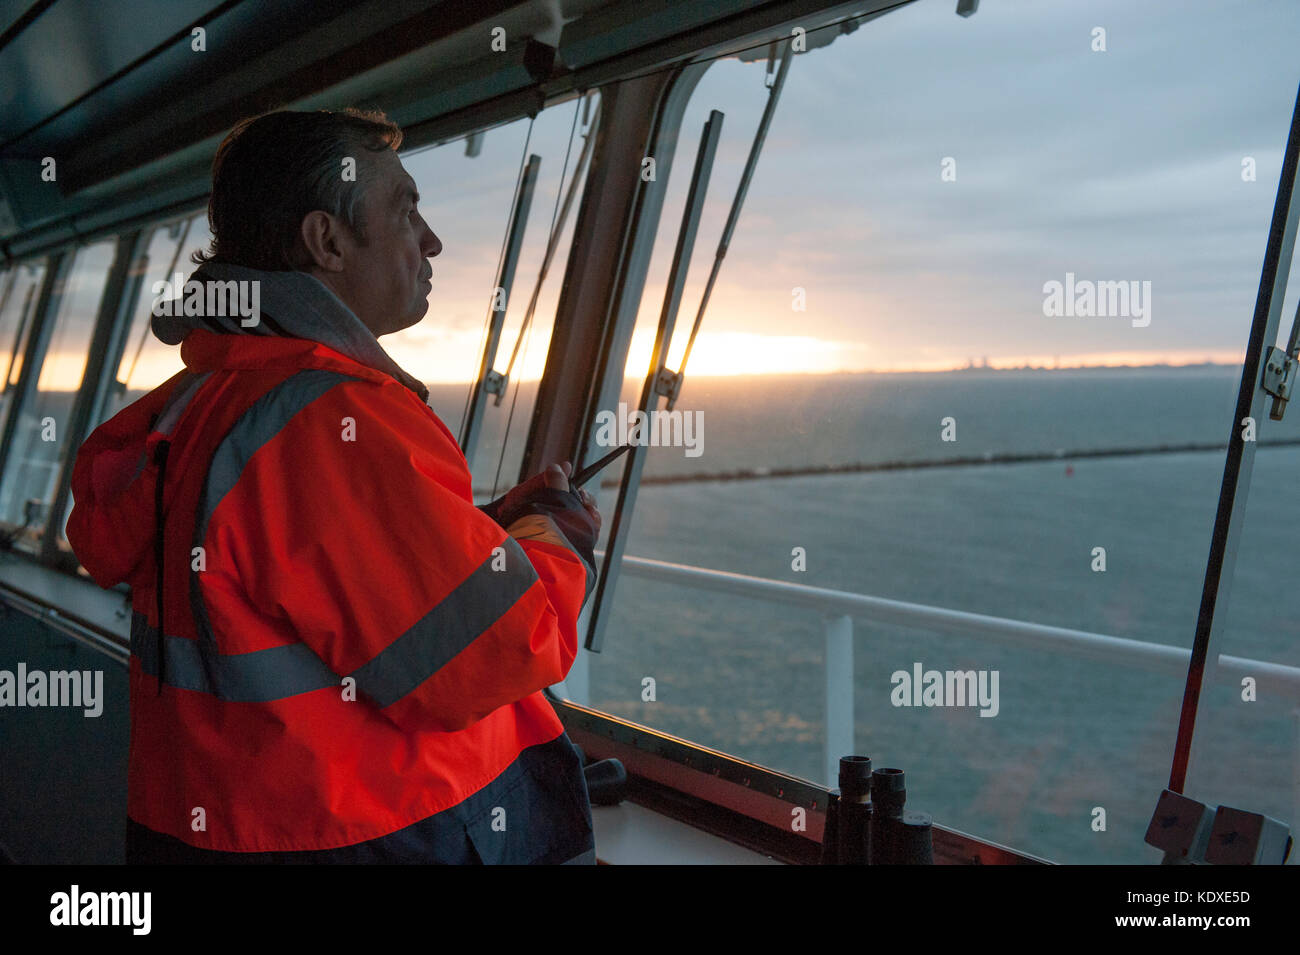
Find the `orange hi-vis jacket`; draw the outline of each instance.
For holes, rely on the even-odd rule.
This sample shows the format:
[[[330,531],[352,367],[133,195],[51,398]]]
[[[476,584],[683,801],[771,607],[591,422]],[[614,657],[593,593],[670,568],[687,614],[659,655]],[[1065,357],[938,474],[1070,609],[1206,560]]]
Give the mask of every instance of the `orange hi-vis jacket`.
[[[105,423],[81,447],[71,480],[75,502],[66,533],[80,561],[102,587],[128,582],[133,601],[127,861],[238,861],[568,862],[594,859],[590,806],[578,756],[541,689],[564,679],[577,654],[577,618],[594,582],[589,549],[572,544],[559,508],[535,507],[504,529],[473,503],[468,465],[450,431],[417,395],[391,377],[310,340],[193,331],[181,346],[186,369]]]

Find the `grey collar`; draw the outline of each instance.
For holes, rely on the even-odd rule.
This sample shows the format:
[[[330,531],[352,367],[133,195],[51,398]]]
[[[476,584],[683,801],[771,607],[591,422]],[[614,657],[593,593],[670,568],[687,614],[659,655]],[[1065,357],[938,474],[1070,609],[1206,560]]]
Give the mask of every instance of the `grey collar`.
[[[232,306],[201,310],[222,314],[157,314],[164,310],[182,313],[183,289],[171,289],[170,301],[155,309],[150,325],[155,336],[166,344],[177,345],[195,328],[220,333],[301,338],[320,343],[364,365],[392,376],[428,403],[428,390],[422,383],[398,366],[382,347],[377,338],[339,298],[314,276],[301,271],[264,271],[226,263],[208,262],[198,268],[186,283],[234,282],[250,284],[238,286],[238,301],[230,291],[212,297],[215,302]],[[244,308],[233,306],[237,300]]]

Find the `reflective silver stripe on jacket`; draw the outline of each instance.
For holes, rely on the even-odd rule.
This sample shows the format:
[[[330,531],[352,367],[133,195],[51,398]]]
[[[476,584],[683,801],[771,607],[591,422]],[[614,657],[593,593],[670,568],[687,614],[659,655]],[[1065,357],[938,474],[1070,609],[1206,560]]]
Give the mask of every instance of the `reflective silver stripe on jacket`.
[[[503,569],[499,558],[490,556],[422,619],[352,674],[358,689],[381,707],[391,705],[424,682],[489,629],[539,580],[535,569],[515,540],[507,535],[500,545],[506,552]],[[166,634],[164,683],[178,688],[207,693],[227,701],[264,702],[340,685],[343,676],[332,671],[308,645],[301,643],[230,655],[219,651],[199,585],[199,572],[190,570],[190,604],[200,639],[194,640]],[[362,379],[331,371],[310,368],[292,375],[257,400],[241,416],[215,450],[200,497],[193,538],[195,547],[201,546],[216,506],[236,486],[251,456],[274,439],[298,413],[338,384]],[[132,649],[147,674],[158,677],[157,631],[142,614],[133,616]]]

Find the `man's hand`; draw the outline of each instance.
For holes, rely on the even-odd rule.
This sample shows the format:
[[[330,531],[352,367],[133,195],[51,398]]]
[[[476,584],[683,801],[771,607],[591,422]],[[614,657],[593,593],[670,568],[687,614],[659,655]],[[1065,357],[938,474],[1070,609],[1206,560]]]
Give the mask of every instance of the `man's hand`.
[[[570,490],[569,480],[572,474],[572,464],[566,461],[561,464],[552,463],[543,471],[533,476],[506,493],[499,501],[499,512],[507,513],[525,502],[533,492],[547,487],[562,491]],[[600,532],[601,518],[594,497],[584,489],[575,490],[595,525],[596,534]]]

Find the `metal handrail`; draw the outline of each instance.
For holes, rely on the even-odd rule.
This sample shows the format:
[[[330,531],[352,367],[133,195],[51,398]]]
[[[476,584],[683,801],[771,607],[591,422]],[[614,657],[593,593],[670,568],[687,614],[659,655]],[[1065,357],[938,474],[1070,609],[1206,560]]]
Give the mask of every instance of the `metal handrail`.
[[[823,769],[826,786],[836,786],[839,756],[855,752],[854,715],[853,616],[864,617],[876,622],[972,637],[995,644],[1059,652],[1080,658],[1138,667],[1182,677],[1189,663],[1191,649],[931,606],[625,555],[621,572],[646,579],[814,610],[824,618],[826,734]],[[1293,819],[1300,819],[1300,667],[1220,654],[1215,682],[1238,685],[1245,676],[1255,679],[1259,702],[1279,701],[1290,707],[1298,742],[1293,748]],[[569,697],[585,704],[588,662],[581,653],[565,689],[578,691]]]
[[[96,628],[75,619],[64,616],[58,608],[31,598],[0,581],[0,613],[5,606],[24,613],[45,625],[105,655],[122,666],[129,666],[130,648],[111,639]]]
[[[1082,658],[1133,664],[1152,671],[1185,674],[1191,649],[1090,632],[949,609],[637,557],[628,555],[623,558],[624,571],[639,577],[816,610],[824,615],[869,617],[875,621],[933,631],[982,636],[1002,645],[1057,650]],[[1220,655],[1219,683],[1239,683],[1243,676],[1256,678],[1261,700],[1283,697],[1300,705],[1300,668],[1230,655]]]
[[[825,781],[834,787],[840,756],[854,752],[854,715],[853,616],[864,617],[882,623],[980,638],[985,642],[1059,652],[1080,658],[1136,666],[1150,671],[1181,675],[1188,665],[1190,649],[811,586],[625,555],[621,569],[632,576],[812,610],[824,617],[826,711]],[[1220,654],[1215,676],[1218,683],[1239,685],[1242,677],[1254,677],[1260,703],[1279,700],[1290,705],[1300,735],[1300,667]],[[1,600],[125,664],[129,653],[92,628],[61,615],[56,609],[24,597],[10,588],[0,587]],[[580,654],[565,684],[565,696],[586,705],[587,654]],[[1293,747],[1294,819],[1300,819],[1300,747]],[[603,559],[606,553],[597,549],[594,554]]]

